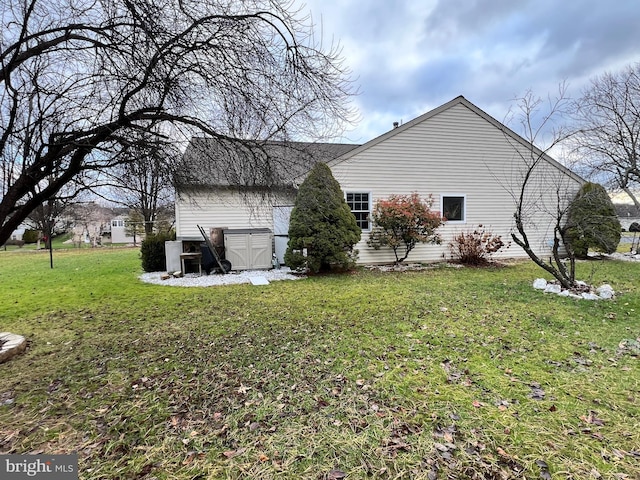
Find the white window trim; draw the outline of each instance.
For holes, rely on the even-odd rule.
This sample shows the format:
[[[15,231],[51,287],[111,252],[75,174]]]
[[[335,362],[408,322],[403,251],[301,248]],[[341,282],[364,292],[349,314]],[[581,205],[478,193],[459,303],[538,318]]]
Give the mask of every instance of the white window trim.
[[[370,232],[372,229],[372,218],[371,220],[373,198],[371,191],[363,190],[355,190],[351,189],[353,190],[344,191],[344,198],[347,202],[347,194],[368,194],[368,208],[369,214],[368,223],[369,227],[366,229],[362,229],[363,232]]]
[[[460,193],[442,193],[440,196],[440,213],[443,218],[444,216],[443,205],[445,197],[463,197],[463,212],[462,216],[463,220],[447,220],[446,224],[467,224],[467,195]]]

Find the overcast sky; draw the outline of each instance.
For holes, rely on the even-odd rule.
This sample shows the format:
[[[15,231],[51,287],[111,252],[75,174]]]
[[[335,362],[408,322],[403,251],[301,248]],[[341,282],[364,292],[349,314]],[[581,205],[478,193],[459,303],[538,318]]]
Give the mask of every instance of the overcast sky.
[[[559,83],[567,81],[571,97],[579,96],[581,90],[595,75],[617,71],[627,65],[640,61],[640,0],[307,0],[306,5],[324,42],[339,41],[346,64],[351,70],[361,93],[354,101],[361,118],[356,127],[341,140],[348,142],[363,143],[391,129],[394,121],[406,122],[460,95],[502,122],[516,98],[530,89],[539,97],[557,92]]]

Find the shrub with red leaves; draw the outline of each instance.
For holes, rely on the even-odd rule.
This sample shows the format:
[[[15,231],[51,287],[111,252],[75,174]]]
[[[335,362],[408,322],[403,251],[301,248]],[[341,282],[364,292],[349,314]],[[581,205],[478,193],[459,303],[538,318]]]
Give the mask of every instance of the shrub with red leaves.
[[[454,236],[449,245],[449,249],[452,255],[453,259],[463,264],[476,266],[483,265],[490,263],[492,255],[502,249],[505,245],[500,236],[486,230],[482,225],[478,225],[478,227],[472,231],[462,232]]]

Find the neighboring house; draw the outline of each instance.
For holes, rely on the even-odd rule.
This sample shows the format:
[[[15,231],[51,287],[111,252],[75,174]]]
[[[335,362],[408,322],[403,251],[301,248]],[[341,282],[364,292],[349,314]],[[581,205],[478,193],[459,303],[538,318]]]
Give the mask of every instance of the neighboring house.
[[[11,240],[17,241],[22,240],[25,231],[28,227],[27,225],[21,224],[17,229],[12,232],[10,239]]]
[[[316,160],[326,162],[339,183],[363,233],[358,249],[360,264],[394,262],[394,255],[390,249],[374,250],[365,244],[372,227],[369,216],[377,200],[393,194],[419,193],[423,197],[433,196],[433,207],[448,219],[439,231],[444,239],[441,245],[418,245],[408,258],[409,262],[439,261],[449,256],[448,243],[456,232],[472,230],[480,224],[508,242],[514,225],[515,202],[526,168],[525,160],[532,157],[529,143],[464,98],[457,98],[362,145],[300,144],[265,144],[262,148],[287,164],[277,172],[268,161],[257,172],[246,169],[246,152],[221,146],[218,140],[194,138],[185,154],[184,174],[176,195],[176,224],[178,240],[199,238],[196,223],[207,228],[268,228],[279,236],[288,231],[288,216],[295,200],[295,190]],[[543,255],[549,250],[554,228],[547,213],[555,211],[557,198],[572,199],[584,180],[535,148],[533,156],[542,155],[543,160],[536,170],[526,197],[530,199],[525,210],[529,238],[534,249]],[[501,253],[501,257],[525,257],[525,253],[515,244]],[[275,249],[280,260],[284,238],[278,243],[276,235]],[[241,191],[231,186],[237,184],[245,185]],[[273,194],[263,196],[268,189]]]
[[[631,224],[634,223],[640,223],[640,212],[636,206],[632,204],[621,204],[615,203],[614,205],[617,215],[622,227],[626,231],[628,231]]]
[[[111,219],[108,226],[103,233],[110,234],[109,242],[113,244],[134,244],[134,236],[127,231],[126,223],[128,217],[124,215],[120,215]],[[139,244],[143,236],[142,234],[136,234],[135,242]]]

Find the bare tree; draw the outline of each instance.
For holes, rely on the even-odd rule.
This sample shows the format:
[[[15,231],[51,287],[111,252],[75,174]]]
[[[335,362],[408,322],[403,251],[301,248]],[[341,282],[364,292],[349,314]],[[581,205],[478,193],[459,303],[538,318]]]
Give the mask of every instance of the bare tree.
[[[145,143],[140,142],[134,145],[125,152],[130,158],[112,169],[102,172],[100,184],[108,186],[105,196],[112,202],[125,206],[138,214],[144,227],[142,231],[147,234],[152,233],[156,224],[164,212],[173,207],[173,183],[172,178],[173,166],[180,155],[176,148],[163,142]]]
[[[526,146],[516,141],[510,131],[505,131],[505,137],[511,144],[521,167],[517,170],[508,187],[515,204],[514,220],[515,228],[511,235],[514,242],[521,247],[535,263],[553,276],[565,288],[575,288],[575,256],[570,244],[564,241],[566,232],[570,226],[567,222],[570,205],[582,180],[570,171],[553,160],[547,153],[569,137],[566,129],[556,122],[565,114],[568,103],[565,85],[560,85],[558,95],[554,98],[549,97],[546,102],[529,92],[518,100],[518,119],[522,128]],[[532,242],[530,233],[542,225],[551,225],[546,247],[550,247],[550,254],[547,258],[540,252],[545,251]],[[543,150],[537,146],[538,141],[547,146]]]
[[[125,233],[133,238],[133,246],[137,245],[137,240],[142,233],[152,233],[150,232],[146,232],[146,225],[141,213],[136,210],[132,210],[125,221]]]
[[[93,201],[86,201],[84,202],[78,202],[71,205],[67,208],[67,214],[73,222],[73,242],[79,247],[84,241],[88,241],[93,248],[99,244],[102,233],[106,230],[108,223],[113,216],[113,212],[108,208],[104,207]]]
[[[67,231],[70,226],[64,220],[64,215],[67,208],[74,200],[61,194],[60,196],[52,197],[36,207],[28,216],[26,222],[27,224],[51,238],[52,235],[56,235]]]
[[[607,183],[611,187],[623,190],[632,200],[637,208],[640,208],[640,203],[633,190],[640,182],[640,62],[615,73],[606,73],[593,79],[590,86],[584,90],[582,97],[573,104],[573,109],[577,133],[574,138],[577,152],[584,157],[588,175],[598,181]]]
[[[250,118],[250,134],[262,139],[317,138],[335,135],[352,116],[348,101],[354,90],[335,47],[326,48],[314,38],[309,18],[301,15],[292,2],[272,0],[106,0],[7,0],[3,8],[0,48],[0,192],[0,244],[9,238],[12,231],[39,205],[53,197],[66,185],[74,184],[80,189],[95,181],[95,173],[127,161],[128,156],[119,154],[136,142],[147,143],[150,132],[168,132],[163,141],[186,140],[196,132],[233,142],[246,127],[240,120]]]

